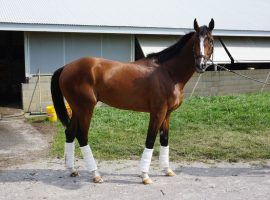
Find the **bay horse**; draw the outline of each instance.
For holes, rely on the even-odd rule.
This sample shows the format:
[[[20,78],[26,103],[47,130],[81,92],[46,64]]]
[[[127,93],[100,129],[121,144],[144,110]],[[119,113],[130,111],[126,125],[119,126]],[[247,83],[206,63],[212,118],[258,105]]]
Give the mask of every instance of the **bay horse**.
[[[51,93],[54,106],[59,119],[66,128],[65,131],[66,138],[65,149],[65,167],[71,171],[71,176],[75,176],[79,174],[74,170],[74,138],[78,140],[85,164],[88,171],[92,173],[93,182],[99,183],[103,182],[88,142],[88,131],[94,108],[98,101],[100,101],[110,106],[121,109],[150,113],[150,118],[144,150],[139,165],[143,184],[150,184],[152,182],[148,175],[155,141],[158,131],[160,131],[160,151],[159,160],[160,166],[166,176],[173,176],[174,172],[169,168],[169,148],[168,144],[169,132],[169,122],[171,113],[180,106],[183,100],[183,88],[194,72],[202,73],[205,71],[207,61],[213,53],[213,40],[212,31],[214,28],[214,21],[212,18],[208,26],[199,26],[195,18],[194,23],[194,31],[185,35],[176,43],[160,52],[150,54],[146,57],[134,62],[125,63],[98,58],[84,57],[68,64],[54,72],[51,81]],[[72,109],[72,115],[70,119],[65,107],[64,97]]]

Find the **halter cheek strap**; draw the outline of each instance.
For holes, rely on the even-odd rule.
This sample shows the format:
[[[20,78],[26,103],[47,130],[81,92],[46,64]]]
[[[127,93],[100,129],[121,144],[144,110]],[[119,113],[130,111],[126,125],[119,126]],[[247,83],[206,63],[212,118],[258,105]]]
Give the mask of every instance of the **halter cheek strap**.
[[[206,62],[212,59],[209,58],[207,57],[206,56],[201,54],[197,55],[194,54],[194,59],[196,59],[203,58]],[[214,41],[211,45],[212,49],[212,55],[211,55],[213,59],[214,47]],[[195,53],[195,46],[193,43],[193,53]],[[205,68],[206,69],[208,66]]]

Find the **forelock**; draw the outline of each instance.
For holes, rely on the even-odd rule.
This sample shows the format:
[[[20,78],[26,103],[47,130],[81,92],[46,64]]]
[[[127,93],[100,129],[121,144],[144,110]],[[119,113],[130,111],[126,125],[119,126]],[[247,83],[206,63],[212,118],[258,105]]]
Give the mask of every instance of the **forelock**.
[[[200,27],[200,31],[199,35],[202,36],[207,36],[209,32],[209,30],[207,26],[202,26]]]

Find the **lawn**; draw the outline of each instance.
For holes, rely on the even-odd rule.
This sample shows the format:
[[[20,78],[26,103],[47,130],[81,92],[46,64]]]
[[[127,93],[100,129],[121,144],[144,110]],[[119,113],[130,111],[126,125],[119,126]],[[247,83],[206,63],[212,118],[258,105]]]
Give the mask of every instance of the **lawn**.
[[[190,161],[194,160],[205,161],[209,159],[218,161],[223,160],[233,162],[241,160],[257,160],[270,159],[270,93],[258,93],[233,96],[195,97],[186,99],[180,108],[172,113],[171,117],[169,143],[171,159],[175,161],[187,160]],[[91,123],[89,138],[89,142],[94,154],[97,159],[138,159],[143,151],[147,131],[149,114],[120,110],[105,106],[95,109],[94,116]],[[56,156],[63,156],[63,150],[65,139],[64,130],[61,124],[57,123],[58,132],[56,135],[52,145],[51,155]],[[159,143],[159,137],[157,137],[155,148],[154,155],[158,155]],[[80,155],[77,143],[76,154]]]

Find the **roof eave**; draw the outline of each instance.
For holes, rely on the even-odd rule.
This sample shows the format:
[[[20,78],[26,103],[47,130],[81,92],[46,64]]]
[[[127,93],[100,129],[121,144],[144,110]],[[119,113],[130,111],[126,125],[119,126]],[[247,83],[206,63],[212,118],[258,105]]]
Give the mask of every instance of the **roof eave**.
[[[183,35],[193,30],[194,29],[182,28],[173,28],[151,27],[135,27],[113,26],[99,26],[77,25],[68,25],[46,24],[34,24],[12,23],[0,23],[0,30],[7,31],[19,31],[54,32],[59,32],[82,33],[104,33],[127,34],[142,34],[165,35]],[[263,37],[270,37],[270,31],[240,30],[224,30],[218,29],[214,31],[214,35],[219,36],[242,36]]]

